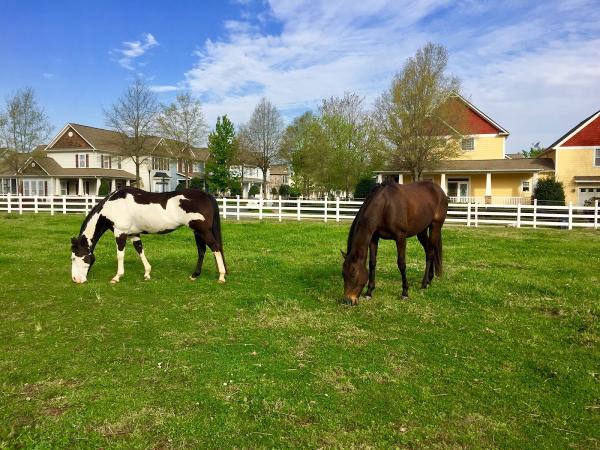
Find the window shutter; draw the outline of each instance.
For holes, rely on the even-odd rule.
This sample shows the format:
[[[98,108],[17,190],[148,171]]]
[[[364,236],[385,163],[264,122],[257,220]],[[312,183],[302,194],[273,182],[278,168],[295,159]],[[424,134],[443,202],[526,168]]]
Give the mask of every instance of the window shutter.
[[[108,156],[109,160],[108,158],[109,165],[109,169],[112,169],[112,157]]]
[[[75,167],[78,168],[79,168],[79,155],[77,154],[75,154]]]
[[[89,156],[90,155],[86,154],[86,158],[85,167],[89,167]]]

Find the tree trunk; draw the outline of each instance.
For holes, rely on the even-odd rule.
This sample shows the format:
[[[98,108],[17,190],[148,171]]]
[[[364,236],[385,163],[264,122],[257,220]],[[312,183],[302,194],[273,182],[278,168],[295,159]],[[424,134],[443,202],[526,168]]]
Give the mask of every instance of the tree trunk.
[[[190,182],[190,173],[191,175],[190,168],[190,161],[185,161],[183,162],[187,165],[185,166],[186,172],[186,181],[185,179],[186,188],[189,188]]]
[[[267,197],[266,192],[267,194],[266,188],[267,190],[267,174],[268,166],[265,170],[265,168],[263,168],[263,198]]]
[[[141,179],[140,174],[140,164],[139,159],[136,159],[134,160],[136,172],[136,187],[139,188],[141,183],[140,184]]]

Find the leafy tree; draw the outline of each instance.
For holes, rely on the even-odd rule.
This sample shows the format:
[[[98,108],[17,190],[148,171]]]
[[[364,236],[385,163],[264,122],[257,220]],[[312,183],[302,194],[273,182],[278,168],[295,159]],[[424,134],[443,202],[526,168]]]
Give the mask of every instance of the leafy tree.
[[[377,123],[389,149],[389,162],[398,168],[410,171],[414,180],[419,180],[424,170],[431,168],[440,161],[458,156],[461,151],[460,142],[463,132],[467,131],[465,125],[466,112],[458,100],[452,100],[459,91],[460,85],[458,78],[446,74],[448,57],[446,49],[440,45],[429,43],[424,47],[418,50],[414,57],[409,58],[402,69],[394,78],[390,88],[383,93],[376,103]]]
[[[184,169],[186,177],[186,186],[188,186],[192,171],[193,164],[197,159],[194,149],[202,145],[206,136],[208,126],[207,125],[202,110],[201,102],[193,97],[191,93],[188,92],[177,96],[176,101],[168,105],[161,105],[159,114],[157,120],[157,129],[166,140],[167,147],[176,158],[184,161]]]
[[[202,179],[198,177],[194,177],[190,180],[189,185],[190,188],[202,190],[204,186],[204,183]]]
[[[141,79],[137,78],[133,84],[129,86],[125,92],[109,109],[104,111],[106,125],[117,132],[121,137],[122,144],[120,153],[123,157],[131,159],[135,165],[136,185],[141,186],[140,168],[149,158],[157,139],[151,135],[155,125],[155,120],[159,110],[156,96],[144,83]]]
[[[208,184],[211,191],[216,192],[223,193],[229,188],[231,180],[231,175],[230,168],[234,154],[235,132],[233,123],[225,115],[217,118],[215,129],[208,137],[208,147],[210,154],[209,158],[206,164],[206,172],[208,175]]]
[[[107,180],[106,179],[102,179],[99,187],[98,194],[98,195],[103,197],[107,196],[110,192],[110,186]]]
[[[290,194],[290,186],[285,184],[284,184],[280,186],[278,192],[279,195],[285,198],[289,198]]]
[[[267,175],[268,169],[280,158],[280,147],[284,129],[283,121],[280,113],[276,107],[270,102],[266,98],[262,98],[256,107],[248,123],[241,127],[239,134],[240,140],[240,145],[244,146],[254,157],[256,164],[263,172],[263,192],[267,186]]]
[[[522,150],[521,152],[525,158],[537,158],[544,150],[540,143],[541,142],[531,143],[529,150]]]
[[[366,198],[371,190],[376,184],[375,180],[371,177],[367,176],[360,179],[356,186],[354,193],[354,198]]]
[[[241,197],[243,193],[242,188],[240,181],[234,179],[230,181],[229,189],[230,193],[230,195],[235,196],[239,196]]]
[[[248,194],[250,197],[258,195],[260,193],[260,189],[258,185],[257,184],[253,184],[249,189]]]
[[[564,187],[562,183],[552,178],[543,178],[538,180],[533,192],[533,197],[540,202],[552,203],[556,205],[564,205],[565,201]]]
[[[18,177],[18,193],[22,192],[22,169],[35,145],[44,142],[50,135],[52,128],[44,111],[36,99],[35,92],[32,88],[26,88],[18,91],[6,99],[5,106],[0,112],[0,160],[5,168]]]

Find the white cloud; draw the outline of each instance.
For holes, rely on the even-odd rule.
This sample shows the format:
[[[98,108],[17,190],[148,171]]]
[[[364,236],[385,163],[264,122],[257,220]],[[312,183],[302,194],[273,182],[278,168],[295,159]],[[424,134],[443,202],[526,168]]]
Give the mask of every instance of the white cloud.
[[[182,89],[183,88],[178,86],[172,85],[150,85],[149,88],[151,91],[159,93],[170,92],[177,91]]]
[[[247,121],[260,97],[265,96],[275,103],[289,119],[300,110],[315,107],[322,98],[353,91],[372,101],[388,86],[394,73],[401,69],[405,60],[427,41],[442,43],[450,50],[450,69],[463,80],[466,95],[479,107],[511,131],[508,151],[517,151],[535,140],[547,144],[584,117],[600,107],[600,13],[592,0],[579,0],[538,3],[506,2],[502,8],[482,2],[438,0],[376,0],[361,2],[349,2],[342,0],[270,0],[263,12],[240,14],[243,19],[224,22],[225,35],[218,39],[206,41],[197,53],[197,62],[184,76],[184,80],[174,85],[155,86],[156,92],[165,92],[188,87],[202,97],[208,122],[214,123],[217,115],[227,114],[237,124]]]
[[[123,67],[129,70],[135,70],[134,63],[135,60],[143,55],[150,49],[160,44],[151,33],[144,33],[141,40],[131,41],[126,41],[122,42],[122,48],[111,51],[111,54],[116,56],[119,64]]]
[[[42,76],[47,79],[50,79],[54,78],[55,74],[54,73],[45,72],[41,74],[43,75]]]

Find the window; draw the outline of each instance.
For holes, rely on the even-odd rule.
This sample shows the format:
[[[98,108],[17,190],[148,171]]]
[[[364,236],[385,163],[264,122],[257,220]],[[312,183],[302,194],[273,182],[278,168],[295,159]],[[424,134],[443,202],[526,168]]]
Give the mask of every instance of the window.
[[[0,187],[0,194],[4,195],[9,194],[16,194],[17,192],[16,182],[17,180],[13,178],[4,178],[1,180]]]
[[[169,170],[169,160],[170,159],[166,158],[153,157],[152,160],[152,166],[153,170]]]
[[[461,147],[463,151],[473,151],[474,149],[474,138],[465,138],[461,140]]]
[[[62,180],[61,179],[60,184],[61,195],[67,195],[69,194],[68,189],[68,181],[66,180]]]
[[[595,150],[594,165],[596,167],[600,167],[600,148],[596,148]]]
[[[122,169],[122,158],[123,157],[119,156],[117,158],[117,167],[118,169]]]
[[[88,155],[84,154],[77,154],[76,157],[76,168],[87,168],[89,159]]]
[[[521,186],[521,191],[524,192],[530,192],[530,182],[528,181],[522,181]]]
[[[109,156],[102,155],[101,158],[101,164],[102,168],[109,169],[111,168],[111,157]]]
[[[47,182],[44,180],[24,180],[23,185],[23,196],[42,196],[47,195]]]

